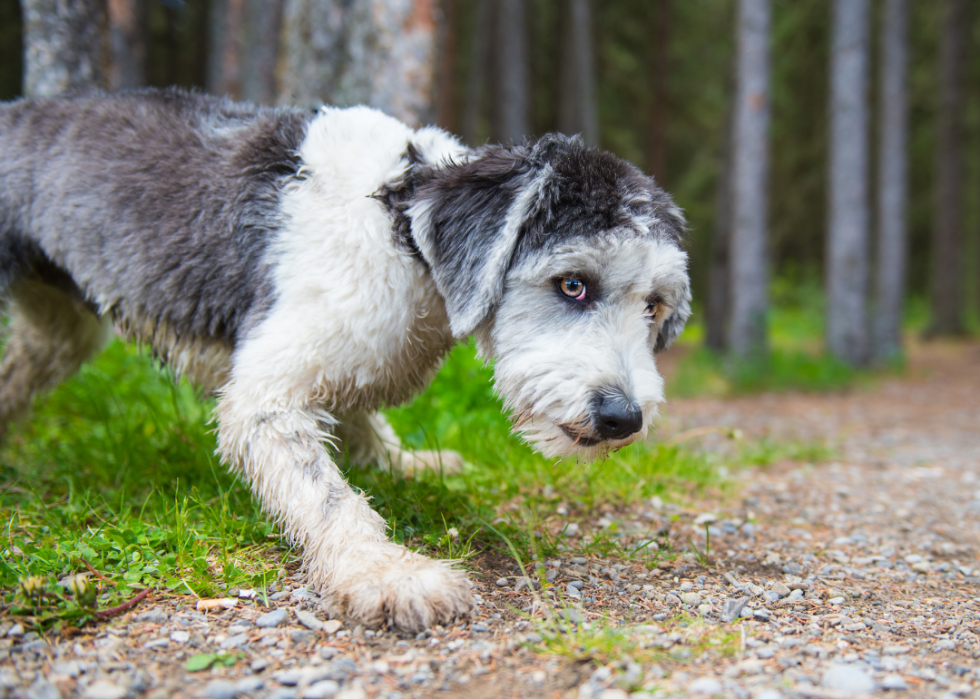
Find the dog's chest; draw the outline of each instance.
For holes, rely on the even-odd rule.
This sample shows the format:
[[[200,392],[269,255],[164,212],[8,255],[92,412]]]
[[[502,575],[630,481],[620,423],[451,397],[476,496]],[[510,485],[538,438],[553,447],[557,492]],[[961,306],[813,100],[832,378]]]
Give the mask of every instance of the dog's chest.
[[[283,208],[287,223],[270,250],[276,298],[269,313],[236,353],[236,377],[249,381],[257,390],[308,401],[311,395],[336,410],[367,409],[408,400],[429,381],[452,343],[444,303],[422,263],[394,246],[390,218],[377,201],[366,196],[344,196],[344,192],[328,188],[330,183],[312,178],[299,183],[284,195]]]

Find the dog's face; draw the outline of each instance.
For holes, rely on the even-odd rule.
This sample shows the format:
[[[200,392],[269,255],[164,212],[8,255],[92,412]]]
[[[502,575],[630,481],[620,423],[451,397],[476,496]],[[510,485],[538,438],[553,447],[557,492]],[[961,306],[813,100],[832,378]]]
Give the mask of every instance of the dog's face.
[[[687,257],[679,245],[684,219],[669,197],[634,167],[610,154],[587,148],[577,139],[549,135],[534,145],[476,151],[471,161],[444,169],[445,175],[421,186],[411,211],[413,235],[446,301],[454,336],[475,334],[481,356],[495,358],[495,385],[512,414],[515,426],[545,456],[599,456],[644,437],[663,399],[663,382],[653,357],[677,337],[690,313]]]

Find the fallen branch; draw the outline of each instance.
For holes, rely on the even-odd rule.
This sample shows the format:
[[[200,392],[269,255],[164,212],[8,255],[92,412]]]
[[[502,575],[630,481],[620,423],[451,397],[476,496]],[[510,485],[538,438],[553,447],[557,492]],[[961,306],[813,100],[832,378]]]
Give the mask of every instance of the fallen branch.
[[[128,601],[114,607],[103,610],[96,610],[95,615],[102,617],[108,617],[135,607],[140,602],[148,596],[150,592],[150,588],[147,588]]]
[[[79,557],[80,561],[81,560],[91,573],[94,576],[98,579],[105,582],[111,582],[111,580],[98,571],[83,557]]]

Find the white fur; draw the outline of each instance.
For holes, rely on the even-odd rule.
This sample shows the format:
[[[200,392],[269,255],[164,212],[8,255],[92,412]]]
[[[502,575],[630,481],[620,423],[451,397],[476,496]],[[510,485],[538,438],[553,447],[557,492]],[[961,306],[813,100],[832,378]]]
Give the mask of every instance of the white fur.
[[[267,252],[277,296],[272,308],[235,350],[229,379],[221,391],[217,412],[220,454],[243,474],[292,539],[303,545],[311,583],[322,590],[335,611],[372,626],[387,621],[414,631],[467,613],[473,602],[467,577],[445,563],[429,560],[387,540],[384,522],[345,481],[324,442],[339,440],[355,460],[389,462],[409,470],[439,461],[439,455],[408,454],[376,410],[380,404],[404,402],[428,382],[454,340],[445,305],[424,263],[395,244],[389,213],[371,196],[385,183],[399,181],[409,164],[404,157],[410,142],[429,164],[458,162],[469,156],[456,140],[436,129],[413,130],[368,108],[324,109],[311,125],[299,154],[303,163],[299,178],[286,191],[283,212],[288,224]],[[676,245],[630,231],[612,231],[597,244],[570,246],[523,260],[506,272],[522,224],[551,173],[545,168],[527,175],[489,251],[480,251],[488,287],[473,293],[503,295],[493,319],[482,325],[477,339],[482,353],[496,356],[496,387],[517,417],[520,431],[545,455],[599,455],[643,437],[663,397],[663,384],[652,356],[658,328],[642,315],[652,293],[664,299],[666,317],[683,301],[687,283],[686,256]],[[588,447],[569,437],[560,426],[576,426],[585,435],[594,392],[612,385],[642,409],[644,428],[628,438]],[[555,274],[587,271],[604,282],[604,299],[591,313],[568,313],[554,293]],[[428,226],[428,208],[415,206],[412,226]],[[639,220],[636,229],[654,225]],[[461,327],[478,320],[464,317]]]

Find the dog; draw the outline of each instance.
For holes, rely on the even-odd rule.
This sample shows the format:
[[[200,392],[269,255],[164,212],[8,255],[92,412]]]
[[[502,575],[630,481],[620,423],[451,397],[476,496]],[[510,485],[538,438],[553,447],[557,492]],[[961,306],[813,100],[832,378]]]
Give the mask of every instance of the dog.
[[[345,480],[336,463],[341,448],[357,463],[393,464],[408,470],[430,466],[440,455],[404,451],[378,408],[407,401],[426,387],[453,344],[472,335],[481,358],[494,361],[494,381],[519,434],[548,457],[598,458],[645,436],[665,395],[654,357],[679,335],[691,311],[683,214],[664,191],[635,167],[574,137],[553,134],[519,145],[469,148],[434,126],[416,130],[367,107],[310,111],[263,107],[172,89],[8,102],[0,105],[0,287],[10,324],[0,367],[0,425],[5,426],[105,345],[115,330],[148,347],[163,364],[216,396],[218,451],[223,462],[245,479],[290,540],[302,545],[305,571],[334,612],[372,628],[386,624],[413,632],[465,616],[474,602],[465,573],[389,541],[384,521]]]

